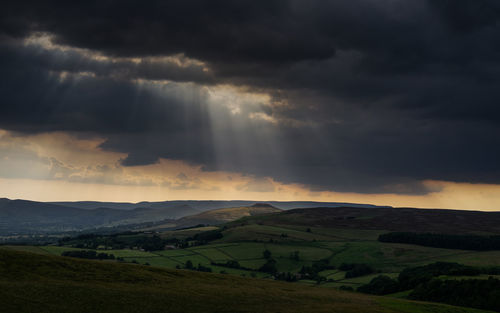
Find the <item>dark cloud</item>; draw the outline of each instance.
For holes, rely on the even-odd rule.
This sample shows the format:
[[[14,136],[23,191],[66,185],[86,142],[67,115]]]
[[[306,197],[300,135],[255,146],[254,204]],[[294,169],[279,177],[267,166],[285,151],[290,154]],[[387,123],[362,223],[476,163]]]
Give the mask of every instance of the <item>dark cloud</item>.
[[[430,4],[435,7],[437,11],[441,14],[447,24],[454,30],[461,32],[467,32],[486,27],[494,27],[496,22],[500,19],[500,2],[492,0],[468,1],[459,2],[451,0],[440,0],[438,1],[430,1]]]
[[[426,179],[492,183],[500,183],[500,80],[500,5],[495,1],[408,0],[308,1],[151,1],[146,4],[133,1],[78,2],[56,1],[42,2],[18,1],[5,5],[0,15],[0,35],[3,41],[0,51],[1,83],[0,127],[23,132],[35,132],[56,130],[97,133],[108,138],[101,148],[129,153],[122,165],[130,166],[155,163],[160,157],[185,160],[209,170],[239,171],[261,177],[270,176],[280,181],[304,183],[316,190],[415,193],[428,192],[421,182]],[[271,104],[240,106],[241,113],[234,115],[229,107],[209,106],[210,96],[204,86],[219,84],[244,86],[251,91],[267,93],[272,96]],[[52,36],[53,42],[66,47],[53,49],[21,41],[35,32],[43,32]],[[174,81],[156,86],[153,81]]]
[[[84,64],[82,56],[57,52],[52,56],[49,51],[34,52],[29,49],[1,46],[0,61],[3,82],[0,86],[2,101],[0,120],[3,126],[20,131],[50,131],[57,130],[80,131],[135,132],[162,130],[176,130],[185,126],[176,117],[201,105],[206,94],[197,86],[169,84],[162,87],[161,92],[147,86],[140,87],[135,83],[121,77],[116,78],[91,74],[105,71],[110,62],[104,63],[102,67],[97,64]],[[202,117],[194,115],[189,127],[196,128],[202,123],[197,119]]]

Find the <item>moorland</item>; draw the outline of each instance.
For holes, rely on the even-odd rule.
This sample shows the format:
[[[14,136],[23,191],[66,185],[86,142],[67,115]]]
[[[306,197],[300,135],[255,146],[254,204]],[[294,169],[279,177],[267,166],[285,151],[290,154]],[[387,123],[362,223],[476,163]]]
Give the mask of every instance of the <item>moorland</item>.
[[[124,299],[122,304],[115,306],[123,312],[147,298],[149,306],[142,307],[143,312],[152,312],[162,305],[169,307],[169,313],[186,306],[186,312],[200,310],[208,312],[253,312],[259,304],[264,305],[268,312],[306,312],[305,307],[312,306],[316,312],[469,312],[479,309],[500,311],[500,250],[495,244],[500,236],[500,213],[487,212],[378,207],[327,207],[281,210],[269,204],[256,204],[248,206],[208,210],[174,220],[169,219],[152,224],[134,224],[133,228],[112,232],[87,231],[79,233],[59,234],[43,244],[5,244],[0,247],[3,268],[2,283],[12,286],[1,292],[2,306],[7,307],[12,300],[10,292],[26,297],[18,299],[28,307],[40,303],[63,307],[65,298],[77,297],[69,290],[81,290],[75,301],[82,304],[74,312],[98,303],[114,304],[119,299]],[[90,291],[98,286],[111,290],[98,297]],[[15,289],[40,290],[35,298]],[[129,296],[128,288],[136,288],[137,294]],[[439,302],[444,304],[431,304],[414,300]],[[14,283],[16,275],[23,278]],[[49,295],[60,294],[56,299]]]

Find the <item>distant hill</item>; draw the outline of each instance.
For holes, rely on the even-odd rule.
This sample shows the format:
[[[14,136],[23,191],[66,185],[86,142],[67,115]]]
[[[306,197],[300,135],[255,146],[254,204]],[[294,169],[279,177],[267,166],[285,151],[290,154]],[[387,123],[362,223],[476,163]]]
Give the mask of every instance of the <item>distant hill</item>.
[[[40,255],[24,252],[10,251],[0,248],[0,306],[3,313],[33,312],[42,313],[64,312],[69,313],[93,312],[122,313],[151,313],[156,312],[187,313],[204,312],[208,313],[251,312],[269,313],[274,312],[296,312],[341,313],[374,312],[383,313],[410,312],[419,313],[445,313],[449,312],[472,313],[480,313],[485,311],[385,297],[375,297],[357,293],[340,291],[330,288],[321,288],[262,279],[245,278],[226,274],[204,273],[185,270],[171,270],[139,265],[124,264],[102,261],[89,261],[57,256]]]
[[[261,222],[263,223],[294,224],[301,225],[364,229],[380,229],[394,231],[402,231],[464,233],[476,233],[484,232],[500,234],[500,212],[491,212],[382,207],[378,206],[357,204],[306,202],[285,202],[273,201],[257,204],[251,201],[175,201],[130,203],[85,201],[79,202],[41,202],[0,198],[0,235],[19,234],[37,234],[84,230],[122,225],[165,221],[166,225],[175,222],[180,228],[200,224],[220,224],[244,217],[259,218],[258,214],[274,213],[287,210]],[[319,207],[307,208],[318,204]]]
[[[256,201],[246,200],[230,200],[226,201],[212,200],[181,200],[177,201],[172,201],[150,202],[145,201],[136,203],[118,202],[79,201],[71,202],[48,202],[53,204],[82,209],[94,209],[103,207],[124,210],[132,210],[137,208],[168,209],[182,207],[188,207],[199,212],[209,210],[223,208],[246,207],[253,205]],[[264,201],[267,203],[279,209],[286,210],[299,208],[322,207],[340,207],[344,206],[355,207],[390,207],[388,206],[378,206],[367,204],[361,204],[337,202],[325,202],[303,201]],[[186,215],[193,214],[196,212],[185,214]]]
[[[183,217],[177,221],[177,226],[191,226],[199,224],[206,224],[215,225],[233,221],[244,217],[261,215],[280,212],[283,211],[267,203],[256,203],[250,206],[216,209],[189,216]]]
[[[366,208],[348,207],[329,208],[319,207],[320,208],[295,209],[276,214],[269,218],[262,219],[257,216],[252,218],[251,222],[269,225],[296,225],[341,228],[364,229],[372,229],[394,231],[430,232],[459,234],[476,233],[483,233],[500,234],[500,212],[490,212],[455,210],[403,208],[378,208],[370,207]]]
[[[0,200],[0,235],[17,234],[35,234],[74,231],[95,228],[129,224],[149,222],[170,219],[176,219],[185,215],[198,213],[199,211],[186,205],[181,205],[164,208],[136,208],[129,210],[123,210],[114,208],[100,207],[89,209],[76,208],[67,205],[21,200],[10,200],[4,198]]]
[[[125,202],[109,202],[87,201],[65,202],[40,202],[24,200],[12,200],[5,198],[0,198],[0,235],[27,234],[38,234],[85,230],[120,226],[123,230],[124,225],[164,221],[167,225],[174,220],[212,210],[224,208],[229,210],[218,212],[216,216],[204,215],[181,221],[181,225],[190,225],[197,217],[201,223],[219,223],[241,217],[255,215],[259,210],[265,212],[265,208],[229,213],[236,208],[244,208],[254,205],[255,201],[236,200],[232,201],[173,201],[129,203]],[[271,201],[266,204],[275,209],[289,209],[319,205],[326,207],[338,207],[346,204],[340,203],[298,202],[287,202]],[[355,207],[377,207],[371,205],[349,204]]]
[[[123,213],[123,211],[114,212],[114,210],[106,209],[93,210],[89,211],[60,205],[22,200],[18,200],[0,199],[0,234],[13,233],[37,233],[41,231],[48,231],[55,232],[90,227],[91,225],[102,224],[106,221],[117,219],[117,214]]]

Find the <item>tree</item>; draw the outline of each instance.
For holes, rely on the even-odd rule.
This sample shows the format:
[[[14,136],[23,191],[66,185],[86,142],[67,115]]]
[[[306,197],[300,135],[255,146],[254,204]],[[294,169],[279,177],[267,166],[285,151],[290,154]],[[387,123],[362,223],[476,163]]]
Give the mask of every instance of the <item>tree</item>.
[[[198,264],[198,266],[196,270],[202,272],[212,272],[212,269],[210,267],[206,267],[200,264]]]
[[[398,281],[387,276],[383,275],[379,275],[371,280],[369,284],[361,285],[357,290],[361,292],[378,295],[383,295],[393,293],[399,291],[399,286]]]
[[[274,275],[278,272],[276,265],[276,261],[273,259],[268,259],[268,260],[265,264],[260,267],[259,271],[267,273]]]
[[[270,259],[271,257],[271,252],[267,249],[263,251],[263,257],[266,259]]]
[[[187,260],[185,264],[185,268],[188,269],[193,269],[193,267],[194,267],[192,262],[191,260]]]
[[[291,253],[290,254],[290,259],[297,261],[299,261],[300,257],[299,259],[299,251],[295,251]]]

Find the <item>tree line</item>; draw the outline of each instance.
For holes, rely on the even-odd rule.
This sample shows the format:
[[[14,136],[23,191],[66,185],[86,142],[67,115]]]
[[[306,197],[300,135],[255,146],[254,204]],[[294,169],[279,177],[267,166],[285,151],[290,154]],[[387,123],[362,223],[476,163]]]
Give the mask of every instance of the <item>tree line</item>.
[[[111,260],[115,260],[115,256],[113,254],[101,253],[97,253],[96,251],[90,250],[74,250],[70,251],[66,251],[62,252],[61,256],[73,257],[78,258],[103,260],[107,259]]]
[[[465,306],[488,310],[500,311],[500,280],[491,277],[488,279],[474,279],[450,280],[432,279],[416,287],[409,296],[410,299],[426,301],[431,301],[445,303],[458,306]]]
[[[162,238],[156,235],[151,235],[147,234],[130,232],[110,235],[90,234],[85,234],[74,237],[66,237],[59,240],[59,246],[71,246],[75,248],[86,249],[97,249],[100,247],[110,248],[115,250],[139,248],[148,251],[153,251],[164,250],[166,245],[172,245],[179,248],[187,248],[187,247],[207,244],[211,241],[222,238],[222,230],[212,230],[199,233],[187,238],[180,239],[178,238]]]
[[[500,236],[460,235],[429,233],[399,232],[392,232],[390,233],[382,234],[377,238],[380,242],[413,244],[430,247],[467,250],[485,251],[492,250],[500,250]]]
[[[414,290],[408,295],[409,299],[440,302],[455,305],[500,311],[500,280],[492,278],[485,280],[471,278],[462,280],[448,280],[437,277],[444,276],[477,276],[481,274],[495,275],[500,272],[500,268],[496,267],[484,268],[462,265],[457,263],[441,262],[437,262],[428,265],[416,267],[408,268],[402,271],[396,280],[385,275],[380,275],[372,279],[370,283],[360,286],[357,290],[361,292],[378,295],[384,295],[407,290]]]

